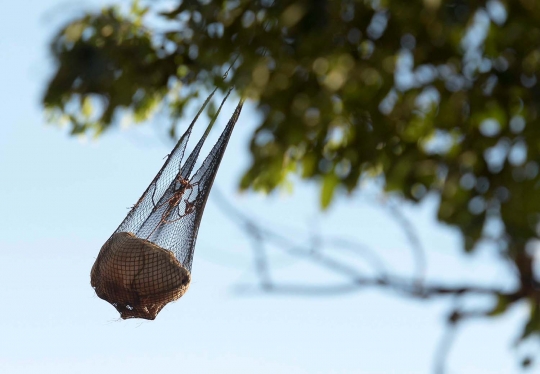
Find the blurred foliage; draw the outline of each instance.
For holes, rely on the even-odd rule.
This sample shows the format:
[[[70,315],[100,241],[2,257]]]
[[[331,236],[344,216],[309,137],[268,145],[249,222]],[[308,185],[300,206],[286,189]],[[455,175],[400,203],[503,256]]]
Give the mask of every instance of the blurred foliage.
[[[379,179],[386,190],[416,202],[431,192],[439,194],[438,219],[461,230],[465,250],[471,251],[483,240],[491,239],[498,251],[515,265],[520,286],[510,298],[500,298],[492,314],[501,314],[516,301],[526,299],[531,303],[531,317],[523,336],[540,333],[540,289],[533,273],[533,250],[540,234],[540,86],[537,81],[540,68],[540,2],[533,0],[431,0],[417,1],[367,0],[299,0],[295,1],[249,0],[187,0],[171,1],[134,2],[130,9],[111,8],[73,20],[56,35],[51,45],[58,66],[42,100],[53,121],[68,121],[74,134],[87,133],[100,134],[118,120],[118,115],[131,114],[136,121],[147,120],[159,108],[175,119],[200,92],[217,85],[223,91],[232,85],[258,108],[262,119],[251,140],[252,162],[241,181],[241,187],[269,191],[286,182],[290,173],[321,183],[321,206],[329,206],[336,191],[353,191],[363,179]],[[222,75],[232,63],[233,67],[225,81]]]

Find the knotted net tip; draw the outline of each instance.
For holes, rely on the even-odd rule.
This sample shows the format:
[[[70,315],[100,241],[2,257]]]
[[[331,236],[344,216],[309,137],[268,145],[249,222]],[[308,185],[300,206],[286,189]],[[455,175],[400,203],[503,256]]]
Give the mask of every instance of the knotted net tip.
[[[147,240],[139,238],[130,232],[120,232],[114,234],[102,247],[91,271],[91,284],[98,296],[112,304],[120,314],[122,319],[137,318],[153,320],[167,303],[177,300],[187,292],[191,279],[191,274],[177,259],[173,253]]]

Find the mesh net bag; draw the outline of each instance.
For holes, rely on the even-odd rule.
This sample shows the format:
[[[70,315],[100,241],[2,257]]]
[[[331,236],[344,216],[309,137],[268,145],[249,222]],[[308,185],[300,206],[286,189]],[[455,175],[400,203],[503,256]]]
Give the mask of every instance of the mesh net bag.
[[[91,284],[98,296],[112,304],[118,311],[122,319],[139,318],[153,320],[165,305],[180,298],[188,289],[191,279],[191,270],[196,239],[204,208],[216,174],[230,137],[242,109],[242,102],[239,103],[223,132],[200,167],[193,173],[194,167],[202,147],[230,92],[226,95],[203,135],[185,162],[183,160],[186,147],[194,125],[214,94],[214,90],[207,99],[179,141],[154,179],[117,229],[102,247],[91,270]]]

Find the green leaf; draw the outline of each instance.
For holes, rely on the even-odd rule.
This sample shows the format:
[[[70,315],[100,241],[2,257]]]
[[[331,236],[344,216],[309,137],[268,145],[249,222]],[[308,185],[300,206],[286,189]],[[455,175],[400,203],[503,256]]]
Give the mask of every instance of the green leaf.
[[[493,309],[489,314],[491,316],[497,316],[502,314],[507,311],[508,307],[512,305],[512,301],[505,295],[498,295],[497,299],[497,303]]]
[[[523,340],[525,339],[533,334],[540,334],[540,306],[533,301],[529,301],[531,302],[531,312],[528,321],[525,326],[522,334],[519,340]]]
[[[87,118],[91,116],[93,108],[92,104],[91,99],[89,96],[85,96],[87,97],[84,97],[82,106],[81,111],[82,115]]]
[[[331,173],[324,176],[322,185],[321,194],[321,206],[324,210],[328,208],[333,198],[334,194],[336,188],[339,183],[339,180],[335,174]]]

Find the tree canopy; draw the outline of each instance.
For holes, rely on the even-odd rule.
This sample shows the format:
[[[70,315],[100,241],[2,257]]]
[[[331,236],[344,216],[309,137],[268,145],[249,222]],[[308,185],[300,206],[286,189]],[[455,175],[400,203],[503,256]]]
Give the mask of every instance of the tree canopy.
[[[328,207],[336,191],[353,192],[364,179],[377,179],[388,192],[416,202],[430,193],[438,194],[438,219],[461,230],[465,251],[472,251],[485,239],[515,267],[519,286],[498,292],[499,304],[487,314],[499,314],[519,300],[528,300],[531,312],[522,337],[540,333],[540,287],[533,268],[533,248],[540,235],[540,86],[537,81],[540,65],[540,3],[533,0],[430,0],[416,1],[368,0],[287,0],[189,0],[173,1],[134,2],[130,8],[112,7],[71,20],[55,37],[50,46],[58,64],[42,100],[52,121],[68,121],[72,134],[104,134],[121,116],[130,115],[136,121],[144,121],[160,110],[173,119],[181,116],[186,106],[196,100],[200,92],[216,86],[225,91],[233,84],[237,93],[255,105],[262,118],[251,138],[251,163],[239,184],[244,189],[272,191],[294,173],[320,184],[322,208]],[[176,129],[173,121],[169,132],[174,138]],[[225,81],[222,75],[231,67]]]

